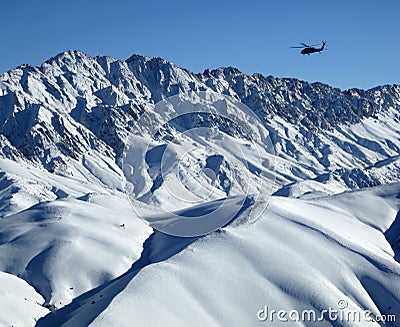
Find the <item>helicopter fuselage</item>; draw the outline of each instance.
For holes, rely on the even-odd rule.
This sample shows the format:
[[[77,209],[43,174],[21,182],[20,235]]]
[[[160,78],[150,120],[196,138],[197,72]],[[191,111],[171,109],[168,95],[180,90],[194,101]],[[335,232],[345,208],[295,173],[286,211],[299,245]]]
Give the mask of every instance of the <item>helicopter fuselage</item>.
[[[301,50],[301,54],[303,55],[308,54],[308,55],[313,53],[320,52],[324,49],[322,48],[317,48],[309,47],[307,48],[303,48],[305,49]]]
[[[318,52],[322,52],[324,50],[326,42],[323,42],[322,47],[320,48],[315,48],[310,46],[306,47],[300,51],[302,55],[309,54],[307,55]]]

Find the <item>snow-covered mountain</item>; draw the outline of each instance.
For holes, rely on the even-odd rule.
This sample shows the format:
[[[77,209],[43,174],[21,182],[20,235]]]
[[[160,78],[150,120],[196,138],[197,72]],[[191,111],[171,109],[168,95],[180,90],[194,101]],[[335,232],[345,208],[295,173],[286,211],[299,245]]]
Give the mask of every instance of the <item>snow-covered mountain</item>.
[[[15,284],[16,292],[0,287],[6,303],[26,307],[26,315],[2,314],[0,323],[30,325],[51,309],[54,313],[39,321],[38,325],[51,326],[67,323],[72,326],[103,325],[159,324],[163,323],[187,325],[191,316],[193,325],[258,324],[257,311],[268,303],[275,309],[299,309],[315,308],[318,312],[345,297],[352,309],[373,311],[375,315],[396,313],[400,321],[400,289],[392,286],[400,282],[399,256],[400,162],[400,85],[388,85],[368,90],[353,89],[344,91],[322,84],[255,74],[250,76],[230,67],[195,74],[162,59],[134,55],[125,61],[107,57],[92,57],[78,51],[68,51],[48,60],[39,67],[24,65],[0,75],[0,266],[2,282]],[[178,238],[152,230],[138,215],[157,206],[189,215],[209,212],[219,206],[221,199],[236,213],[228,226],[205,237]],[[250,118],[238,104],[237,121],[211,115],[182,115],[165,125],[157,135],[150,134],[159,101],[191,93],[222,94],[234,102],[245,104],[256,118]],[[134,159],[132,163],[134,205],[144,203],[143,211],[132,210],[126,194],[126,173],[123,160],[132,135]],[[267,184],[273,196],[264,203],[268,208],[254,225],[245,220],[257,205],[248,198],[249,191],[261,192]],[[250,142],[249,126],[257,135],[268,134],[268,145],[263,137],[255,145]],[[177,106],[166,107],[169,117],[179,114]],[[125,310],[135,313],[128,324],[123,314]],[[307,275],[313,275],[316,283],[307,288]],[[155,304],[160,311],[159,315],[148,315]],[[180,201],[170,199],[171,189],[179,195]],[[173,297],[181,299],[176,305],[166,300]],[[205,281],[208,268],[214,277]],[[192,205],[182,203],[193,196]],[[209,130],[219,134],[210,138]],[[299,273],[281,275],[288,270]],[[225,276],[232,280],[228,283],[222,282]],[[169,168],[160,176],[163,166]]]
[[[228,95],[240,100],[255,112],[268,128],[278,156],[292,162],[283,164],[285,172],[277,177],[284,183],[309,177],[317,178],[321,173],[335,173],[349,186],[373,185],[390,178],[387,174],[376,173],[374,167],[385,165],[382,160],[393,159],[399,152],[398,134],[400,86],[396,85],[379,87],[367,91],[352,89],[344,92],[320,83],[310,83],[292,79],[282,79],[255,74],[250,77],[233,68],[207,70],[202,74],[194,74],[159,58],[151,58],[134,55],[124,62],[108,57],[91,57],[79,51],[71,51],[60,54],[37,67],[25,65],[1,75],[0,94],[0,119],[2,142],[2,156],[9,158],[24,158],[37,163],[50,172],[59,171],[70,174],[68,161],[75,160],[83,162],[86,155],[100,152],[103,161],[119,162],[127,136],[135,127],[135,122],[143,111],[149,110],[161,99],[184,92],[209,90]]]

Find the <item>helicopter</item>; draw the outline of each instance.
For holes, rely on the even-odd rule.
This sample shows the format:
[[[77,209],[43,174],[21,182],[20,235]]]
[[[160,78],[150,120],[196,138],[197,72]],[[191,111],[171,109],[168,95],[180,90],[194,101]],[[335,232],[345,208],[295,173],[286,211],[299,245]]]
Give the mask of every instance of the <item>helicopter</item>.
[[[320,53],[324,50],[325,50],[326,41],[322,41],[322,46],[319,48],[315,48],[316,45],[310,45],[312,46],[303,43],[299,43],[303,46],[295,46],[290,48],[302,48],[301,52],[299,52],[303,55],[307,54],[308,55],[319,52]]]

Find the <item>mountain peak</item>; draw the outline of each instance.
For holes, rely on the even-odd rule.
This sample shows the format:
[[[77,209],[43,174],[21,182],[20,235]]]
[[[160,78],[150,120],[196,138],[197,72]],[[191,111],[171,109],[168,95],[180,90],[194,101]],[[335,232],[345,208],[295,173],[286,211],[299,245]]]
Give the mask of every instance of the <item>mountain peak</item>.
[[[56,62],[69,61],[76,61],[82,58],[89,58],[90,56],[83,52],[79,50],[68,50],[58,54],[54,57],[53,57],[46,61],[46,63],[56,61]]]
[[[127,63],[133,61],[149,61],[153,58],[149,56],[143,56],[138,54],[134,54],[129,57],[129,58],[124,61],[127,62]]]

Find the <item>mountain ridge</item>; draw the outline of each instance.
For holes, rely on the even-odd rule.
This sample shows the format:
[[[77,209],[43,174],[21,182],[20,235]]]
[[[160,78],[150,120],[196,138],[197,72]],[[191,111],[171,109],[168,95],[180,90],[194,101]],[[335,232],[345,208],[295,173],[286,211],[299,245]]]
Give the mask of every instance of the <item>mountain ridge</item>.
[[[286,149],[284,154],[296,159],[296,153],[303,151],[288,135],[288,130],[296,128],[301,143],[305,144],[306,150],[318,160],[325,157],[326,146],[322,146],[321,136],[347,125],[357,124],[366,119],[377,119],[379,114],[384,116],[389,112],[397,120],[400,103],[400,85],[388,85],[366,90],[352,89],[343,91],[318,82],[312,83],[286,78],[266,77],[260,74],[247,75],[232,67],[214,69],[195,74],[158,57],[154,58],[133,55],[124,62],[108,56],[92,57],[78,50],[62,52],[45,62],[39,67],[25,65],[0,75],[0,128],[3,143],[1,155],[10,158],[21,157],[34,161],[52,171],[65,166],[68,157],[80,161],[84,152],[97,151],[118,162],[127,137],[134,127],[136,121],[143,112],[152,108],[156,102],[166,97],[190,91],[202,91],[209,90],[234,97],[250,107],[271,131],[271,135],[279,154],[279,148]],[[382,147],[381,152],[392,155],[398,154],[400,146],[393,143]],[[284,119],[277,127],[276,120]],[[319,155],[312,154],[314,147]]]

